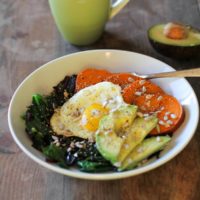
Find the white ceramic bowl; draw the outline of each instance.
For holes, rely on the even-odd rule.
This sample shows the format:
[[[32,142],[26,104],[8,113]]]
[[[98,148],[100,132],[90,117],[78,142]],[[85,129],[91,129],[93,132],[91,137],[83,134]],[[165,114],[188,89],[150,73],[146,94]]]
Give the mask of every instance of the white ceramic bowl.
[[[33,93],[47,94],[51,92],[53,86],[63,79],[65,75],[69,75],[78,73],[81,70],[85,68],[92,67],[100,69],[106,69],[115,72],[137,72],[142,74],[149,73],[169,71],[175,70],[168,65],[160,61],[150,57],[136,53],[116,50],[94,50],[92,51],[86,51],[65,56],[52,61],[39,68],[28,76],[20,85],[14,94],[10,103],[8,117],[8,119],[10,130],[14,139],[21,149],[32,159],[43,166],[56,172],[66,175],[74,177],[86,179],[101,180],[117,179],[137,175],[153,169],[165,163],[177,155],[188,143],[194,134],[198,123],[199,113],[199,108],[196,96],[191,86],[185,79],[181,78],[176,79],[174,78],[156,79],[155,82],[163,88],[167,92],[177,98],[183,106],[185,111],[185,118],[184,122],[178,130],[173,135],[172,140],[166,149],[162,153],[160,158],[153,161],[142,167],[128,171],[122,172],[96,173],[89,173],[81,172],[75,169],[65,169],[61,168],[55,164],[47,163],[42,153],[38,151],[31,146],[31,142],[24,130],[25,128],[24,122],[20,118],[21,114],[25,112],[26,106],[30,105]]]

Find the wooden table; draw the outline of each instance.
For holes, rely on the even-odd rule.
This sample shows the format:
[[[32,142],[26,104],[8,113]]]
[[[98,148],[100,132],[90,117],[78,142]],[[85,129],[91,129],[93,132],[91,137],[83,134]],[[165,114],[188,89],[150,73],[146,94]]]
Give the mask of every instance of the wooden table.
[[[172,0],[164,1],[156,0],[152,1],[138,0],[131,0],[128,6],[117,16],[107,24],[105,32],[101,40],[92,46],[84,47],[75,47],[65,42],[61,37],[56,28],[50,12],[47,0],[1,0],[0,3],[0,200],[38,200],[42,199],[51,200],[91,200],[95,199],[102,200],[158,200],[200,200],[200,128],[199,126],[194,137],[185,149],[175,158],[163,166],[144,174],[130,178],[114,181],[89,181],[70,178],[50,171],[40,166],[25,155],[17,146],[12,139],[7,123],[7,113],[9,102],[14,91],[22,80],[30,73],[46,62],[63,55],[88,49],[100,49],[104,48],[129,50],[149,55],[159,59],[178,69],[200,66],[200,58],[190,61],[178,61],[167,58],[156,53],[149,44],[146,33],[147,28],[153,24],[161,22],[166,22],[174,20],[190,24],[200,28],[200,13],[197,0]],[[200,79],[199,78],[188,79],[200,100]]]

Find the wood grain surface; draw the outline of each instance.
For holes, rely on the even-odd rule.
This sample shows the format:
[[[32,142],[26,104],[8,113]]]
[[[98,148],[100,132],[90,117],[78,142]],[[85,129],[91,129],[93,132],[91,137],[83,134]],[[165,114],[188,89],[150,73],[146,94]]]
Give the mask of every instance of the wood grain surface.
[[[9,102],[15,90],[20,82],[30,73],[44,63],[60,56],[89,49],[122,49],[141,53],[155,57],[169,64],[177,69],[184,69],[192,67],[200,67],[200,57],[194,60],[178,61],[160,55],[153,50],[148,41],[146,31],[151,25],[161,22],[176,21],[180,21],[200,28],[200,13],[198,3],[200,4],[199,0],[170,0],[164,1],[156,0],[152,1],[138,0],[131,0],[127,7],[116,17],[112,21],[108,22],[104,33],[101,39],[93,45],[85,47],[79,47],[73,46],[64,41],[58,32],[50,12],[47,0],[0,0],[0,200],[95,200],[186,200],[200,200],[200,128],[199,126],[194,137],[184,150],[175,158],[163,166],[142,175],[115,181],[88,181],[71,178],[57,174],[38,165],[25,155],[17,146],[12,139],[7,123],[7,113]],[[197,94],[198,99],[200,99],[200,82],[198,78],[188,79]]]

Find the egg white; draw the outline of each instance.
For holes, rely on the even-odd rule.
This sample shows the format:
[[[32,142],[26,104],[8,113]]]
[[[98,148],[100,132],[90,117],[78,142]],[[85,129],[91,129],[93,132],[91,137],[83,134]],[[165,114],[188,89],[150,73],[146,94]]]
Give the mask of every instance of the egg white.
[[[76,136],[87,139],[94,139],[94,135],[95,131],[90,131],[84,128],[81,121],[84,110],[89,106],[96,103],[101,105],[111,112],[117,110],[121,105],[125,104],[125,103],[121,94],[121,87],[110,82],[102,82],[95,85],[87,87],[81,90],[77,93],[71,98],[59,109],[54,113],[50,121],[52,127],[55,133],[59,135],[72,136]]]

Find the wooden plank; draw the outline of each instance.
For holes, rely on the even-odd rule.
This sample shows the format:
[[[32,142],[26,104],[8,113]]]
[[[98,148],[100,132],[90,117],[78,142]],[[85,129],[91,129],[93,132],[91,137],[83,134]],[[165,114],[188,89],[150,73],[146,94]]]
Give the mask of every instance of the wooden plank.
[[[37,1],[21,0],[1,0],[0,3],[0,116],[0,200],[7,200],[13,199],[18,200],[34,199],[61,200],[65,199],[72,200],[88,200],[92,199],[103,200],[109,200],[113,199],[120,200],[147,200],[151,199],[174,200],[180,199],[185,200],[189,199],[194,200],[200,199],[200,193],[199,189],[200,185],[200,159],[199,154],[200,126],[193,139],[184,151],[174,159],[160,168],[139,176],[116,181],[89,181],[70,178],[55,173],[41,167],[26,156],[15,144],[9,132],[6,118],[9,101],[18,84],[31,72],[39,66],[44,63],[59,56],[74,52],[90,49],[121,49],[133,51],[153,56],[166,62],[178,69],[187,68],[194,66],[198,66],[200,62],[200,58],[192,61],[176,61],[162,56],[154,51],[148,42],[146,30],[155,23],[166,22],[173,20],[180,21],[199,27],[200,21],[200,16],[197,1],[193,0],[187,1],[177,0],[159,1],[161,0],[147,1],[130,1],[129,5],[117,16],[107,24],[105,32],[100,41],[88,47],[78,47],[70,45],[62,39],[56,28],[49,10],[48,1],[44,0]],[[189,79],[197,94],[200,99],[199,83],[198,79]]]
[[[14,142],[9,132],[7,121],[7,112],[9,101],[18,84],[30,73],[40,65],[50,60],[59,56],[60,48],[59,41],[56,28],[50,14],[48,4],[46,0],[41,0],[38,5],[38,1],[30,1],[26,0],[22,1],[8,0],[2,0],[0,3],[0,80],[0,179],[0,199],[5,200],[14,199],[18,200],[35,199],[44,199],[46,188],[46,170],[31,160],[23,153],[19,149]]]

